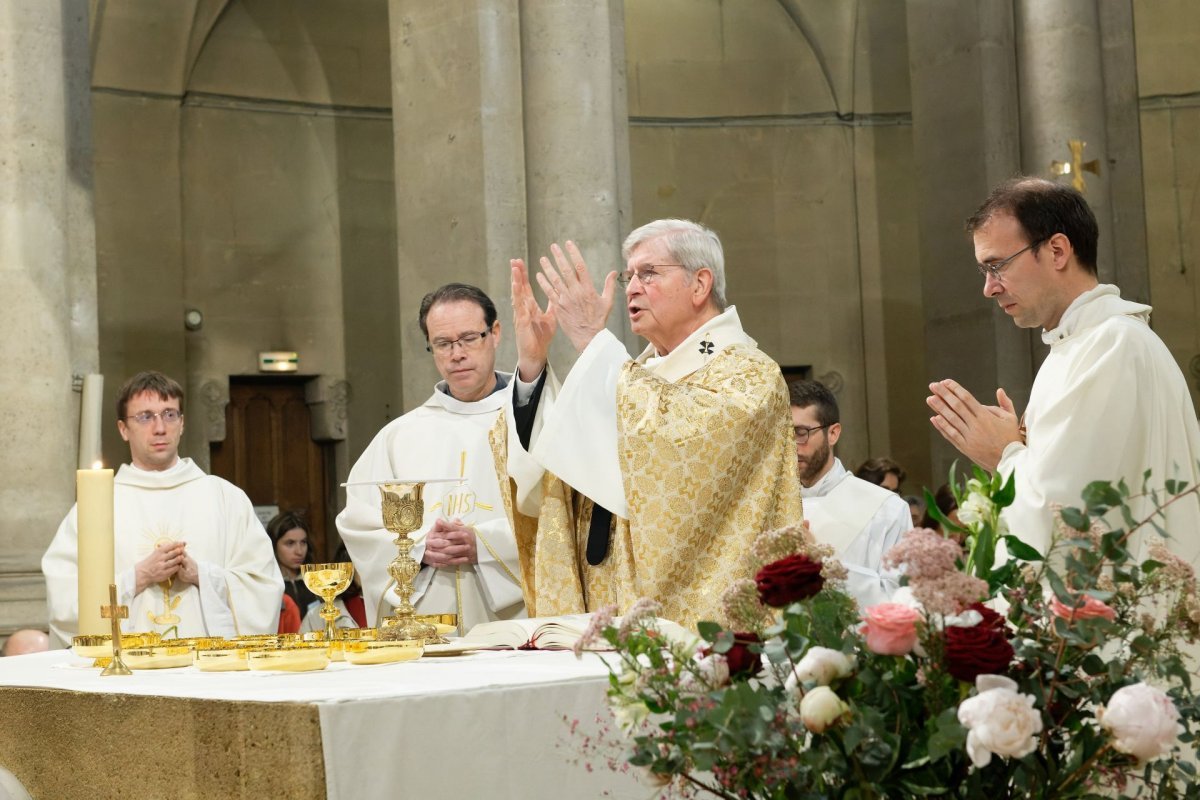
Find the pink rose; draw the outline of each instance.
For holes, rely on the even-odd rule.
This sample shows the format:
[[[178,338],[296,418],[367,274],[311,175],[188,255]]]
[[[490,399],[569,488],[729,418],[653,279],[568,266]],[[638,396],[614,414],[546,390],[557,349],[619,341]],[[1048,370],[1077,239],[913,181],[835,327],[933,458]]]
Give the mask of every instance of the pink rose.
[[[1088,619],[1103,618],[1110,621],[1114,620],[1116,616],[1116,611],[1101,601],[1087,595],[1082,595],[1083,602],[1073,609],[1069,606],[1059,601],[1057,597],[1053,597],[1050,604],[1050,609],[1054,615],[1068,621],[1079,619]]]
[[[866,623],[863,629],[868,649],[877,654],[898,656],[910,654],[917,641],[917,632],[915,624],[921,617],[920,613],[912,607],[895,603],[883,603],[866,608],[863,617]]]

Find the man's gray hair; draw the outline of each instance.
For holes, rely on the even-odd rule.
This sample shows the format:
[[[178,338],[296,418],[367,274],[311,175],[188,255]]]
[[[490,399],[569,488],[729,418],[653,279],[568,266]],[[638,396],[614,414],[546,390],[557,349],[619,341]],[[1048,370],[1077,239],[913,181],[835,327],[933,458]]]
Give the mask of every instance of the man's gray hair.
[[[646,224],[633,231],[625,240],[622,247],[622,256],[627,262],[634,249],[653,239],[663,238],[673,262],[683,265],[692,276],[703,267],[709,269],[713,276],[711,298],[720,311],[726,309],[724,258],[722,245],[716,233],[704,226],[689,220],[675,219],[661,219]]]

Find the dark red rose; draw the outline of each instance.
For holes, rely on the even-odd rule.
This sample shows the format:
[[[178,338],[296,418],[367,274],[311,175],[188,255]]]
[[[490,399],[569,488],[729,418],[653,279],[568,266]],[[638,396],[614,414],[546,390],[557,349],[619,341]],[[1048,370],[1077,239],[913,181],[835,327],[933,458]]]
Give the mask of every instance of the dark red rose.
[[[757,634],[751,633],[734,632],[735,643],[725,655],[730,672],[731,677],[742,674],[751,675],[757,675],[762,669],[761,655],[750,651],[749,644],[761,642]]]
[[[824,580],[821,574],[822,565],[820,561],[814,561],[803,555],[795,554],[763,566],[758,572],[755,578],[759,596],[763,603],[771,607],[782,608],[793,602],[814,596],[823,588]]]
[[[944,642],[944,658],[947,671],[961,681],[972,683],[979,674],[1005,674],[1014,656],[1014,650],[1007,637],[1007,628],[1003,625],[988,624],[986,616],[985,621],[972,627],[946,627]]]
[[[762,642],[757,634],[749,632],[733,632],[734,644],[724,655],[728,665],[731,677],[739,674],[756,675],[762,670],[761,654],[750,652],[749,645]],[[711,647],[704,647],[701,651],[702,656],[709,656],[712,652]]]

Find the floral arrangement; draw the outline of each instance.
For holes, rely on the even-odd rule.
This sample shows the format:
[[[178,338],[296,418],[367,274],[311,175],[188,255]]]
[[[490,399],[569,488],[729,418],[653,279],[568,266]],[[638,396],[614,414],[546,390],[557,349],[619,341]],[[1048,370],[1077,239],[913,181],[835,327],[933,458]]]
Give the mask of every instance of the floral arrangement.
[[[861,610],[842,589],[846,571],[803,525],[765,533],[755,542],[756,578],[731,585],[723,599],[729,627],[702,621],[696,645],[668,644],[653,626],[654,604],[642,601],[615,626],[610,615],[596,614],[580,648],[605,642],[615,650],[608,696],[624,758],[670,795],[710,794],[725,798],[986,798],[1200,797],[1195,765],[1200,709],[1187,650],[1200,635],[1200,605],[1193,568],[1157,543],[1139,560],[1140,536],[1153,537],[1163,507],[1198,491],[1171,484],[1168,497],[1134,496],[1124,484],[1092,483],[1083,494],[1083,508],[1061,508],[1046,558],[1005,530],[999,511],[1012,500],[1012,485],[978,471],[959,491],[960,523],[940,520],[964,545],[934,530],[912,530],[884,559],[904,577],[892,601]],[[1156,509],[1148,518],[1135,520],[1132,508],[1144,500]]]

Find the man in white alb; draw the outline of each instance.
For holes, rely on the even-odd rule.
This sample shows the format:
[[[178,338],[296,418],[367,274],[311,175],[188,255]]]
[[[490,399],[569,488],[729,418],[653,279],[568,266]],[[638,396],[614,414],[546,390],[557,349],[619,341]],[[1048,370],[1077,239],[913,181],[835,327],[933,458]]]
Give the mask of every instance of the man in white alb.
[[[339,532],[362,579],[368,622],[373,626],[399,602],[385,567],[397,554],[393,536],[383,528],[380,490],[369,482],[406,479],[463,478],[463,483],[427,483],[424,492],[425,519],[422,529],[414,534],[413,558],[423,565],[411,598],[419,613],[458,613],[463,630],[485,621],[525,616],[516,546],[507,520],[488,433],[502,410],[511,406],[512,375],[494,370],[501,331],[493,301],[477,287],[457,283],[444,286],[424,296],[418,319],[442,379],[424,404],[383,427],[349,473],[346,507],[337,518]],[[519,463],[509,465],[521,487],[537,486],[542,471],[535,466],[527,480]],[[535,345],[533,352],[541,352],[537,381],[530,390],[541,394],[547,375],[541,371],[545,356]]]
[[[120,603],[129,605],[129,618],[122,623],[126,632],[152,631],[168,636],[225,636],[270,633],[277,631],[283,586],[270,540],[245,493],[221,478],[205,474],[191,459],[177,456],[184,425],[182,387],[159,372],[141,372],[121,388],[117,402],[117,429],[130,448],[131,464],[122,464],[114,479],[114,563]],[[76,508],[72,506],[41,562],[47,583],[51,635],[56,647],[68,647],[78,628],[78,538]]]
[[[1118,287],[1098,283],[1096,260],[1099,225],[1081,194],[1070,187],[1035,178],[1016,178],[997,187],[968,223],[985,292],[1021,328],[1039,328],[1050,351],[1037,374],[1022,424],[1003,389],[997,390],[998,406],[984,406],[952,379],[930,384],[934,426],[952,444],[981,467],[1015,475],[1016,499],[1004,513],[1010,531],[1043,553],[1051,538],[1053,504],[1081,506],[1080,493],[1091,480],[1125,481],[1134,492],[1140,492],[1145,471],[1150,470],[1150,487],[1162,489],[1169,478],[1195,485],[1200,479],[1200,428],[1185,379],[1169,350],[1148,326],[1150,307],[1121,299]],[[1168,507],[1164,528],[1173,536],[1166,544],[1176,554],[1195,564],[1200,553],[1200,500],[1193,494]],[[1133,554],[1143,560],[1157,537],[1154,533],[1140,536]],[[1146,501],[1134,499],[1134,513],[1141,518],[1150,512]]]
[[[835,396],[820,382],[805,380],[789,385],[791,411],[805,517],[816,540],[837,548],[837,556],[848,569],[847,591],[864,607],[888,601],[897,587],[896,576],[879,573],[882,556],[912,527],[911,514],[907,503],[895,492],[853,476],[831,452],[841,435],[840,415]]]

